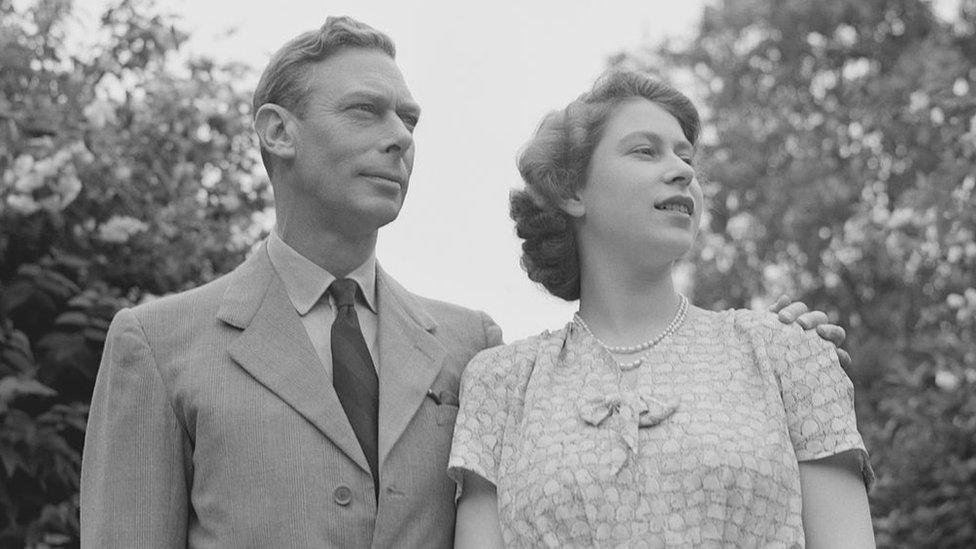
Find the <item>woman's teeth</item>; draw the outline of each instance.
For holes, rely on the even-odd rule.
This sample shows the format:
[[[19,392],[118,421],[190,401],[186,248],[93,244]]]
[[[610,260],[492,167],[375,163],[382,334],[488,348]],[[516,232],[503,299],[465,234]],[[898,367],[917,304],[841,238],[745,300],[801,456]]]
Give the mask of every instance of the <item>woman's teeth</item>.
[[[691,212],[686,206],[678,204],[666,204],[657,208],[659,209],[679,212],[687,215],[691,215]]]

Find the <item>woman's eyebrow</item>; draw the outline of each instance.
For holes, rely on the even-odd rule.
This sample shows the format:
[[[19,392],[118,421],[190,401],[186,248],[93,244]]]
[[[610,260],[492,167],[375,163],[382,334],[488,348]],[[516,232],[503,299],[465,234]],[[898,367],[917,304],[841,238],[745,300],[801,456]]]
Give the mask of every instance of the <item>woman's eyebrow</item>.
[[[639,130],[625,135],[622,141],[629,141],[636,138],[642,138],[659,145],[669,141],[654,131],[646,130]],[[681,150],[693,150],[694,148],[682,135],[681,139],[674,141],[675,148]]]

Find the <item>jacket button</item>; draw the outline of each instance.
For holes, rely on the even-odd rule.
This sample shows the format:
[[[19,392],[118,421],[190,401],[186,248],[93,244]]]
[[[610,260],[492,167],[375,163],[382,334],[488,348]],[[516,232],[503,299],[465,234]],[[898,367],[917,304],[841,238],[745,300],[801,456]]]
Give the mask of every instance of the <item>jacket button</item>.
[[[341,485],[335,489],[333,495],[336,503],[342,506],[347,506],[351,501],[352,497],[352,493],[349,487]]]

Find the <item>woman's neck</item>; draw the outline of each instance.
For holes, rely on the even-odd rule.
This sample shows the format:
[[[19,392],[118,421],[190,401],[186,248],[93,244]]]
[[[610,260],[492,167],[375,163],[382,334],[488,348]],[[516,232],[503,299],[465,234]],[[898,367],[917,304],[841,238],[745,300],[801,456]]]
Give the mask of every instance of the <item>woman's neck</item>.
[[[603,263],[596,268],[590,269],[583,268],[581,274],[580,314],[592,332],[601,340],[610,346],[633,345],[652,339],[665,331],[673,319],[681,299],[674,287],[670,264],[653,269],[638,269],[608,268],[609,263]]]

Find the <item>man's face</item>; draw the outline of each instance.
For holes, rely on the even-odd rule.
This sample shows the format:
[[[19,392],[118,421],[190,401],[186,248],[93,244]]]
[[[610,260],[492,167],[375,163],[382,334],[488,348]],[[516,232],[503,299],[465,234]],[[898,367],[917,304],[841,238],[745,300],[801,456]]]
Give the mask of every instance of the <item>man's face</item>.
[[[403,203],[413,165],[414,149],[412,134],[421,110],[412,97],[394,60],[380,50],[350,48],[309,67],[309,90],[305,108],[297,117],[295,169],[297,177],[293,197],[298,208],[311,207],[322,222],[341,234],[354,235],[370,233],[395,219]]]

